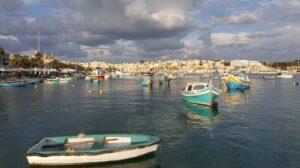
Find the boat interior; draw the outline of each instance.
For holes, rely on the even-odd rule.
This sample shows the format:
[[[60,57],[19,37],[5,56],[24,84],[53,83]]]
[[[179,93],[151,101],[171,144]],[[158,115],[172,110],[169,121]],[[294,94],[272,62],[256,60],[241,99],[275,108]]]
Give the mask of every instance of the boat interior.
[[[184,90],[186,93],[192,92],[194,91],[198,92],[196,91],[200,91],[207,88],[209,85],[210,84],[204,83],[190,83],[188,84],[187,84]]]
[[[102,138],[96,137],[84,137],[54,138],[46,138],[42,140],[32,147],[28,152],[29,153],[51,153],[56,152],[60,153],[69,152],[78,152],[91,151],[108,150],[125,147],[138,145],[141,144],[149,142],[150,139],[140,137],[140,138],[129,137],[119,136],[121,137],[113,136],[107,136]]]

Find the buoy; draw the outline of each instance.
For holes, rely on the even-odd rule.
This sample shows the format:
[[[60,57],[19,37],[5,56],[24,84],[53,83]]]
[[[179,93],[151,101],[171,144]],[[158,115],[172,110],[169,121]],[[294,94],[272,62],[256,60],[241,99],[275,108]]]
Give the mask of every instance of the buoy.
[[[91,93],[93,91],[89,90],[88,92]]]
[[[74,87],[76,87],[76,84],[71,85]]]

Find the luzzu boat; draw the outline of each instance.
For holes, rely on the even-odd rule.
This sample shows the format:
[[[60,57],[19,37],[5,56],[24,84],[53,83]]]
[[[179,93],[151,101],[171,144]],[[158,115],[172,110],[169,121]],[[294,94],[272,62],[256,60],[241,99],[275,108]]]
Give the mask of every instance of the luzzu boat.
[[[30,84],[37,84],[41,83],[41,80],[39,79],[31,79],[27,81],[29,85]]]
[[[28,85],[28,83],[24,81],[20,81],[22,82],[0,82],[0,86],[5,87],[24,87]]]
[[[43,82],[46,84],[58,84],[59,82],[59,78],[55,78],[53,79],[47,79]]]
[[[225,82],[228,89],[243,90],[249,89],[250,87],[250,82],[248,76],[245,74],[241,75],[243,76],[238,75],[234,75],[230,74],[225,78]]]
[[[142,86],[146,86],[144,87],[150,86],[148,87],[152,86],[153,82],[151,78],[149,77],[144,77],[143,79]]]
[[[291,79],[295,76],[293,74],[281,73],[280,73],[275,77],[283,79]]]
[[[183,100],[184,100],[188,102],[203,105],[211,107],[215,106],[214,105],[214,101],[221,92],[221,90],[219,90],[212,85],[212,84],[201,82],[197,83],[188,83],[185,87],[181,92]]]
[[[158,137],[146,135],[134,134],[103,134],[101,135],[93,135],[75,136],[53,137],[45,138],[40,141],[27,151],[26,154],[27,159],[30,165],[50,166],[69,165],[77,165],[99,163],[119,161],[134,158],[148,154],[153,153],[157,150],[160,139]]]

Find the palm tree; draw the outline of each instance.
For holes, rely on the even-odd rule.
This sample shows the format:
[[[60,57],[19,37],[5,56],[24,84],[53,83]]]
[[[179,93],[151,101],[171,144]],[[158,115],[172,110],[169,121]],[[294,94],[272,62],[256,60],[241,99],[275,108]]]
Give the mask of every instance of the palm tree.
[[[44,67],[43,66],[43,62],[42,55],[40,52],[36,52],[34,55],[33,60],[34,66],[40,68]]]
[[[5,50],[3,50],[5,49],[0,46],[0,66],[3,67],[6,63],[5,59],[6,61],[6,58],[7,54]]]

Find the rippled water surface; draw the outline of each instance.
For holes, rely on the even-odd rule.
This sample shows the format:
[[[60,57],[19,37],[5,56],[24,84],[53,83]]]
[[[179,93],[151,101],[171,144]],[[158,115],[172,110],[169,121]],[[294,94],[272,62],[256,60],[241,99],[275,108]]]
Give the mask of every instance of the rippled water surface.
[[[117,133],[138,133],[155,135],[161,137],[161,145],[156,154],[129,161],[111,164],[89,166],[94,167],[174,167],[182,168],[187,167],[252,167],[300,167],[300,86],[294,86],[294,81],[300,81],[299,77],[292,80],[264,80],[259,77],[252,78],[251,89],[243,93],[239,92],[224,92],[217,99],[219,105],[218,110],[211,110],[181,101],[179,90],[186,81],[197,81],[198,77],[186,77],[172,83],[170,88],[159,87],[155,85],[152,90],[140,87],[141,81],[135,80],[114,80],[102,81],[98,84],[81,80],[66,84],[49,86],[45,85],[31,86],[24,88],[0,88],[0,168],[20,168],[29,167],[23,153],[36,142],[44,137],[70,135],[76,135],[80,130],[88,134]],[[224,89],[222,83],[216,82],[216,86]],[[76,87],[71,86],[76,83]]]

